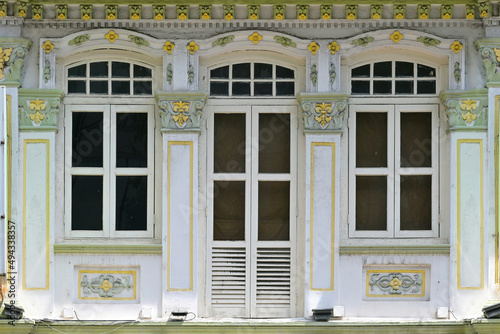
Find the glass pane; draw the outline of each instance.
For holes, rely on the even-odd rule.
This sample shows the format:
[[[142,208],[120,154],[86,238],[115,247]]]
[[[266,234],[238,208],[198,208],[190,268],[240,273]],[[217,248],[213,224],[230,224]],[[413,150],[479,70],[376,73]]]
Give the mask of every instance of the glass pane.
[[[72,112],[72,167],[103,167],[103,112]]]
[[[112,77],[119,78],[129,78],[130,76],[130,65],[129,63],[119,62],[112,62]]]
[[[276,85],[276,95],[279,96],[294,96],[295,94],[295,87],[294,82],[277,82]]]
[[[409,62],[401,62],[397,61],[396,64],[396,77],[413,77],[414,75],[414,64]]]
[[[213,68],[210,72],[210,77],[213,78],[224,79],[228,79],[229,77],[229,66],[224,66],[214,69]]]
[[[107,95],[108,93],[108,81],[90,81],[90,93],[93,94],[102,94]]]
[[[147,139],[148,131],[148,113],[116,113],[116,167],[148,167],[147,161],[148,159],[148,143]]]
[[[250,79],[250,63],[243,63],[241,64],[234,64],[233,67],[232,78],[239,79]]]
[[[103,176],[96,176],[72,175],[71,214],[71,230],[89,230],[98,231],[103,229]]]
[[[374,81],[373,84],[373,94],[391,94],[392,92],[392,81]]]
[[[116,176],[116,230],[121,231],[143,231],[147,230],[147,204],[148,200],[147,181],[147,176]]]
[[[152,70],[149,68],[137,65],[134,65],[134,77],[137,78],[151,78],[152,76]]]
[[[358,112],[356,115],[356,167],[387,167],[387,113],[372,113]]]
[[[356,176],[356,230],[361,231],[383,231],[387,230],[387,176]]]
[[[266,83],[256,82],[254,84],[254,96],[272,96],[272,83],[270,82]]]
[[[134,87],[134,95],[151,95],[152,93],[152,82],[150,81],[134,81],[133,85]]]
[[[432,230],[432,217],[431,192],[432,176],[428,175],[417,175],[407,176],[401,175],[400,178],[401,195],[400,200],[400,230]]]
[[[289,201],[290,197],[290,183],[287,181],[258,181],[258,240],[261,241],[277,240],[288,241],[289,239],[289,229],[290,207]]]
[[[397,81],[396,80],[395,85],[396,94],[413,94],[414,92],[414,82],[412,81]]]
[[[233,82],[232,85],[232,95],[246,96],[250,96],[250,83],[248,82]]]
[[[254,78],[257,79],[272,79],[273,75],[272,66],[271,64],[258,63],[254,63]]]
[[[435,94],[436,92],[436,82],[434,81],[418,81],[417,84],[417,94]]]
[[[90,64],[90,77],[108,77],[108,62],[96,62]]]
[[[82,64],[68,69],[68,77],[86,77],[86,64]]]
[[[392,62],[390,61],[386,61],[388,62],[384,62],[374,63],[374,77],[392,77]]]
[[[68,93],[75,93],[73,94],[80,93],[85,94],[86,92],[86,82],[84,81],[79,81],[69,80],[68,83]]]
[[[115,95],[130,95],[130,81],[112,81],[112,94]]]
[[[361,66],[360,66],[356,68],[352,69],[351,73],[351,77],[358,78],[369,78],[370,76],[370,64],[365,65]]]
[[[246,114],[224,114],[216,113],[214,116],[214,173],[245,173],[246,134]]]
[[[420,64],[417,64],[417,71],[418,77],[436,77],[436,69],[431,67]]]
[[[290,114],[259,114],[259,115],[259,173],[290,173]]]
[[[276,66],[276,78],[281,79],[294,79],[294,70],[290,69],[280,66]]]
[[[351,83],[351,92],[354,94],[370,94],[370,82],[368,81],[361,81],[353,80]]]
[[[432,144],[431,140],[432,120],[432,114],[428,112],[421,112],[409,113],[400,113],[401,131],[401,167],[432,167]]]
[[[210,82],[210,94],[214,96],[228,96],[229,94],[228,82],[212,82],[214,81]]]
[[[233,181],[229,182],[225,181],[214,181],[214,234],[213,236],[214,240],[245,240],[245,181]]]

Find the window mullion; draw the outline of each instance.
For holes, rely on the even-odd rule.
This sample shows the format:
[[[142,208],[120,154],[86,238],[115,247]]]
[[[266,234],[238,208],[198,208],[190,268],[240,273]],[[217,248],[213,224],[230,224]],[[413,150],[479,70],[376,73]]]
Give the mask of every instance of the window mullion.
[[[104,232],[106,237],[114,236],[116,210],[114,209],[116,204],[116,196],[115,192],[116,184],[115,168],[116,164],[116,112],[111,106],[107,106],[104,115],[104,146],[103,148],[104,152],[103,162],[105,171],[104,176],[104,200],[103,205],[104,219],[103,226]]]

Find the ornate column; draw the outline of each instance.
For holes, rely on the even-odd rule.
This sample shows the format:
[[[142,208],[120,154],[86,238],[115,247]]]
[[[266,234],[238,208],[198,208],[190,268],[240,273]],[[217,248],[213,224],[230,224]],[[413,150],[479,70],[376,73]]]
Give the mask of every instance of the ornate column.
[[[445,108],[448,119],[449,144],[450,206],[450,293],[451,297],[450,306],[457,318],[464,317],[473,305],[475,309],[480,310],[487,300],[488,270],[488,243],[493,241],[488,230],[488,163],[487,137],[488,119],[488,94],[487,89],[465,91],[444,91],[440,94],[440,98]]]
[[[311,317],[313,309],[331,308],[338,305],[338,292],[335,276],[338,267],[339,247],[339,230],[340,184],[339,180],[340,172],[340,141],[343,130],[343,121],[347,103],[348,95],[335,93],[300,93],[298,99],[303,111],[304,126],[306,149],[305,224],[305,308],[304,312],[306,317]],[[335,308],[335,312],[341,312],[340,308]]]
[[[207,96],[204,92],[158,92],[157,99],[162,126],[163,140],[163,176],[162,199],[163,203],[162,232],[163,254],[162,258],[163,288],[163,308],[164,314],[167,318],[172,311],[188,311],[196,314],[198,310],[198,266],[198,169],[198,141],[203,109]]]

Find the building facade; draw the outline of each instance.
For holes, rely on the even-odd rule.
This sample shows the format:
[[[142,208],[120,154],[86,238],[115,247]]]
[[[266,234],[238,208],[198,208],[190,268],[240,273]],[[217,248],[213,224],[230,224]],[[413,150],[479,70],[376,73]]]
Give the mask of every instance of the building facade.
[[[421,330],[430,333],[460,333],[471,329],[497,332],[500,322],[483,319],[482,308],[500,300],[499,193],[500,20],[498,2],[395,2],[261,3],[170,3],[156,1],[140,4],[123,1],[0,1],[0,77],[4,139],[5,227],[2,265],[8,281],[7,301],[23,307],[25,319],[17,321],[16,331],[102,331],[158,333],[163,331],[266,332],[379,331]],[[317,309],[333,309],[330,322],[312,322]],[[13,333],[6,319],[0,331]],[[179,316],[183,322],[168,321]]]

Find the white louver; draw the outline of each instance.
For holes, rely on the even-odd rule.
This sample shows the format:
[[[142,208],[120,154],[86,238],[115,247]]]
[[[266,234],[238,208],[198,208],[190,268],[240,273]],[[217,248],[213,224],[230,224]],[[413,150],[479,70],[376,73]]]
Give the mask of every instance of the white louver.
[[[256,294],[256,300],[257,308],[263,307],[282,308],[290,308],[291,278],[291,253],[289,247],[281,248],[257,248],[257,271]]]
[[[246,305],[246,287],[247,283],[246,278],[246,247],[223,248],[215,246],[212,250],[212,275],[211,298],[212,308],[240,308],[245,309]]]

